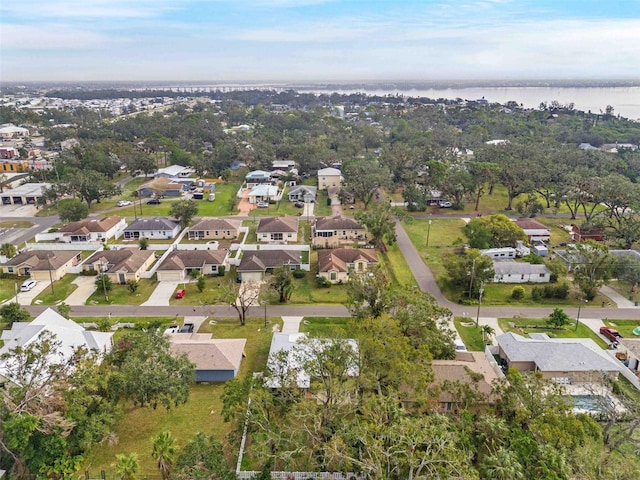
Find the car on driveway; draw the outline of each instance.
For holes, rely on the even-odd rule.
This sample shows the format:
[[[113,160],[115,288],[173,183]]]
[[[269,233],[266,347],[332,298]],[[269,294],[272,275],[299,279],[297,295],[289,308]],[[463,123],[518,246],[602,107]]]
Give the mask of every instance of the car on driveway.
[[[621,334],[616,330],[612,328],[604,326],[602,326],[599,331],[600,331],[601,336],[602,335],[612,342],[618,342],[620,338],[622,338]]]
[[[269,206],[269,204],[270,203],[261,201],[257,203],[257,208],[268,208]]]
[[[439,205],[440,208],[450,208],[452,207],[452,203],[448,201],[442,201],[444,202],[440,202]]]
[[[180,329],[179,333],[193,333],[195,328],[195,325],[192,323],[184,323],[182,327]]]
[[[184,298],[185,294],[185,290],[183,289],[178,289],[175,294],[175,298],[177,299],[181,299]]]
[[[37,285],[37,281],[31,279],[24,282],[23,282],[20,288],[21,292],[27,292],[31,290]]]
[[[158,205],[162,202],[158,199],[151,199],[146,202],[149,205]]]
[[[120,200],[117,202],[117,206],[120,207],[128,206],[132,204],[132,202],[128,200]]]
[[[295,202],[294,206],[297,208],[302,208],[304,207],[304,203],[300,201],[296,201],[298,202]]]

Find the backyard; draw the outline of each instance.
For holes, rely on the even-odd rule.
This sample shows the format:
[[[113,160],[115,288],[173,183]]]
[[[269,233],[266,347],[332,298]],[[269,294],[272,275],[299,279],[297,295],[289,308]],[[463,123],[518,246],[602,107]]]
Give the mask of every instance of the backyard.
[[[522,318],[518,319],[510,318],[498,318],[500,328],[505,332],[511,331],[518,334],[527,336],[530,333],[544,333],[553,338],[590,338],[602,348],[607,350],[608,344],[599,337],[588,327],[582,323],[579,323],[576,330],[574,322],[559,329],[549,327],[544,319],[534,319]]]
[[[469,351],[484,351],[486,345],[480,327],[476,327],[473,318],[465,317],[454,317],[454,323],[455,327],[461,339]]]

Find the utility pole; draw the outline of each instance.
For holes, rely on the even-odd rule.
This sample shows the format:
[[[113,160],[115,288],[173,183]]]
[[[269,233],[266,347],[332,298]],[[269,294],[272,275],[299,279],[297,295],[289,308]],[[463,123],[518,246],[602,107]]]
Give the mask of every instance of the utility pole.
[[[472,289],[475,273],[475,267],[476,259],[474,258],[472,262],[472,269],[470,275],[470,279],[469,292],[468,297],[471,298],[472,294]]]

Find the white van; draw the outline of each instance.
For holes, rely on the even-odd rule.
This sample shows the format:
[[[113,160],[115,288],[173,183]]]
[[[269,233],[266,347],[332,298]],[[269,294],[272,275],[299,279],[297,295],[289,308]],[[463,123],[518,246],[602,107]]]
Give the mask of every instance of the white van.
[[[37,285],[37,281],[35,280],[29,279],[31,280],[26,280],[21,286],[20,288],[22,292],[26,292],[31,290],[31,289]]]
[[[465,345],[462,341],[461,339],[457,338],[454,341],[454,347],[456,351],[467,351],[467,349]]]

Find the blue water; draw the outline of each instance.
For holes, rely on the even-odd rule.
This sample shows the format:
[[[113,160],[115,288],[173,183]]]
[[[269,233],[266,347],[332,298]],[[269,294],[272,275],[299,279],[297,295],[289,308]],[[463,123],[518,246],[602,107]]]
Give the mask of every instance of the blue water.
[[[604,407],[610,405],[611,403],[609,399],[599,395],[572,395],[571,398],[573,400],[574,408],[579,410],[598,413],[603,411]]]

